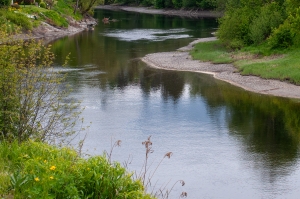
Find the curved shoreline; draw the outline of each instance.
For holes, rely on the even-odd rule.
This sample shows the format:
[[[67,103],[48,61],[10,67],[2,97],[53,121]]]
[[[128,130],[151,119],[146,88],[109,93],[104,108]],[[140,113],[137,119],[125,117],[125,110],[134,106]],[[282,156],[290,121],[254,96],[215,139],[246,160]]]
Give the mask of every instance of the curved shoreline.
[[[148,7],[135,7],[129,6],[111,5],[100,5],[95,7],[97,8],[95,9],[115,10],[120,10],[124,11],[141,13],[150,14],[157,14],[173,16],[189,17],[198,18],[203,18],[201,17],[210,18],[217,18],[222,16],[222,13],[217,12],[213,11],[195,10],[190,10],[178,9],[180,10],[172,9],[156,9]]]
[[[204,38],[194,41],[187,46],[180,48],[176,51],[170,52],[165,52],[149,54],[142,58],[141,60],[145,63],[151,67],[156,68],[167,70],[185,71],[203,73],[213,75],[213,77],[220,80],[225,81],[231,84],[242,88],[249,91],[261,94],[270,95],[281,97],[300,99],[300,86],[298,86],[288,83],[277,80],[267,79],[263,79],[259,77],[255,76],[242,76],[232,64],[214,64],[207,62],[202,62],[198,60],[193,60],[189,54],[189,52],[193,47],[193,45],[199,42],[205,42],[209,41],[216,40],[215,36],[210,38]]]

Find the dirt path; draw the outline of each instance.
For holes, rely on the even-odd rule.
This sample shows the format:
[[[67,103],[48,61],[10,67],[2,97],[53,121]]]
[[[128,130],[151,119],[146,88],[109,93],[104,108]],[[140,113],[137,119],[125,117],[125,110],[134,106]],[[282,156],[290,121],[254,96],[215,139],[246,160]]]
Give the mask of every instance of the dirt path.
[[[230,83],[234,85],[250,91],[258,93],[283,97],[300,99],[300,86],[298,86],[276,80],[263,79],[259,77],[253,76],[242,76],[233,65],[229,64],[212,64],[208,62],[203,62],[196,60],[192,60],[191,55],[190,57],[189,52],[193,47],[193,45],[199,42],[204,42],[214,40],[217,38],[213,37],[211,38],[207,38],[199,39],[191,43],[187,46],[179,49],[173,52],[165,52],[159,53],[149,54],[142,58],[143,62],[152,67],[157,68],[168,70],[189,71],[210,74],[216,78]]]

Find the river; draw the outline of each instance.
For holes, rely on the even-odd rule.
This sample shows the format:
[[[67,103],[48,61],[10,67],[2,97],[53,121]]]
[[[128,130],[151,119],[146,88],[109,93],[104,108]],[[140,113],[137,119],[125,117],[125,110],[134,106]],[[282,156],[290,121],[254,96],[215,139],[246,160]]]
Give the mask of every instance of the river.
[[[187,192],[188,198],[194,199],[203,198],[218,198],[222,199],[247,198],[297,198],[300,193],[299,135],[300,131],[300,104],[298,100],[268,96],[252,93],[215,79],[209,75],[189,72],[181,72],[152,69],[138,59],[149,53],[168,51],[173,51],[186,45],[197,38],[211,37],[217,26],[216,19],[196,19],[103,10],[96,10],[95,17],[99,19],[99,23],[95,30],[60,39],[52,43],[52,48],[57,57],[55,62],[58,69],[67,73],[67,81],[73,89],[70,97],[81,102],[81,106],[85,108],[82,114],[84,125],[89,125],[83,149],[87,153],[91,155],[103,154],[104,150],[110,151],[113,141],[122,140],[121,146],[113,149],[112,160],[124,163],[129,170],[140,173],[145,157],[145,147],[141,144],[151,135],[153,153],[150,154],[149,161],[152,165],[148,168],[148,172],[154,172],[156,167],[167,152],[172,152],[171,159],[165,158],[151,179],[153,185],[147,190],[156,190],[166,184],[169,191],[177,180],[185,180],[185,186],[175,185],[169,198],[178,198],[182,191]],[[61,67],[63,60],[70,52],[70,61],[66,68]],[[105,17],[118,20],[105,25],[101,21]],[[83,132],[81,138],[85,137]]]

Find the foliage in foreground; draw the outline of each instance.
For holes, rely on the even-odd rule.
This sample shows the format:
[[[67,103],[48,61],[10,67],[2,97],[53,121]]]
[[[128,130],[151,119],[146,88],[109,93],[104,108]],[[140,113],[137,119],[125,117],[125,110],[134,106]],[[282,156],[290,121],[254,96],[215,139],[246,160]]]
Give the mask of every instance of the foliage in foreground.
[[[75,123],[79,118],[80,111],[78,108],[79,103],[71,101],[64,103],[68,98],[69,90],[63,85],[64,76],[58,72],[51,66],[53,62],[54,56],[50,50],[50,46],[45,46],[39,41],[34,40],[28,41],[13,39],[11,35],[0,29],[0,69],[1,73],[0,78],[0,140],[17,140],[20,142],[32,139],[48,142],[56,143],[61,141],[75,133],[74,129]]]
[[[144,189],[140,180],[132,180],[132,174],[127,172],[119,163],[109,163],[105,156],[97,156],[86,159],[81,158],[75,151],[68,148],[59,148],[38,142],[28,141],[21,144],[15,142],[11,143],[3,142],[0,143],[0,195],[5,196],[14,195],[15,198],[106,198],[126,198],[130,199],[143,198],[154,198],[149,195],[144,193]]]
[[[276,79],[283,81],[287,81],[294,84],[300,85],[300,77],[299,64],[300,66],[299,48],[295,48],[287,50],[271,50],[268,46],[264,45],[248,47],[243,48],[238,51],[229,51],[219,40],[217,41],[199,43],[195,45],[195,48],[190,52],[194,59],[198,59],[204,61],[208,61],[214,63],[233,63],[239,70],[243,75],[254,75],[259,76],[263,78]]]

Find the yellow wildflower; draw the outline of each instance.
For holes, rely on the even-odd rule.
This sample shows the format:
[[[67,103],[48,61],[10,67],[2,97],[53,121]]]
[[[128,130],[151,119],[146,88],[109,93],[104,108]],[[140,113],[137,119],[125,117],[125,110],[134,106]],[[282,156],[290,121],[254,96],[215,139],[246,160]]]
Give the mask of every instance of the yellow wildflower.
[[[51,165],[50,170],[54,171],[56,168],[56,166],[52,166]]]
[[[44,160],[44,163],[47,163],[47,160]]]
[[[41,180],[37,177],[33,179],[37,182]]]
[[[52,176],[48,177],[52,180],[55,178]]]

